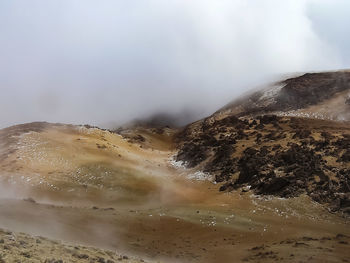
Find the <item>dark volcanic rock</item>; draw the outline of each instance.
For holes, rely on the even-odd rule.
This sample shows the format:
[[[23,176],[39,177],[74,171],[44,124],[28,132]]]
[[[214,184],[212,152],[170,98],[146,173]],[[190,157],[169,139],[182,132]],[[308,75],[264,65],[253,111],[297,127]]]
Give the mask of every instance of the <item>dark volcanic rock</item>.
[[[189,168],[193,167],[197,165],[206,159],[207,156],[205,147],[201,145],[193,143],[186,143],[183,147],[179,152],[176,158],[177,161],[181,161],[185,160],[185,162]]]
[[[278,117],[275,115],[264,115],[262,116],[258,116],[257,119],[259,119],[261,124],[274,124],[278,121]]]
[[[186,127],[183,131],[178,134],[177,139],[179,150],[176,160],[185,162],[188,167],[199,167],[203,170],[214,175],[216,182],[221,183],[220,191],[229,191],[249,185],[256,194],[289,197],[297,196],[303,193],[310,195],[317,202],[330,204],[334,211],[350,211],[349,203],[350,161],[350,127],[342,131],[334,132],[334,124],[320,121],[314,121],[315,128],[310,128],[310,120],[269,115],[264,115],[251,120],[228,117],[220,120],[206,119],[201,123]],[[337,165],[330,165],[327,160],[337,160]]]
[[[350,105],[350,97],[348,97],[345,101],[346,106],[347,105]]]
[[[345,162],[350,162],[350,149],[347,149],[338,160],[338,161]]]
[[[274,194],[279,193],[285,189],[290,183],[290,181],[285,178],[281,177],[276,177],[268,181],[262,182],[257,188],[257,193],[262,194],[270,194],[270,195]]]

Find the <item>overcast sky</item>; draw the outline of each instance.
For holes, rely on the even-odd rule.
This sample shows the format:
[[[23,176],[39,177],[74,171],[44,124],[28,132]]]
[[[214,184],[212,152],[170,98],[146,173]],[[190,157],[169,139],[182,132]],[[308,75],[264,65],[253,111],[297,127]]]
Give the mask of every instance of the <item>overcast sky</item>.
[[[143,117],[158,111],[180,112],[184,109],[196,109],[199,118],[209,114],[247,90],[268,81],[283,73],[350,68],[350,0],[344,0],[148,0],[30,0],[0,0],[0,127],[26,122],[40,120],[69,123],[86,123],[103,126],[124,122],[137,117]]]

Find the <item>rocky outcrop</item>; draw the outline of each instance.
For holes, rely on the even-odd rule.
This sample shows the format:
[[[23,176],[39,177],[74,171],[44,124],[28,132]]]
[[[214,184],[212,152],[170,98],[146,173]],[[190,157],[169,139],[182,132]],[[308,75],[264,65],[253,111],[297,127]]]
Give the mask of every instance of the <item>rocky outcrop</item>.
[[[318,202],[328,204],[332,211],[342,210],[350,213],[350,190],[349,186],[350,176],[350,125],[317,120],[311,120],[270,115],[265,115],[249,119],[240,119],[234,116],[218,120],[208,118],[187,127],[177,136],[179,151],[176,158],[179,161],[184,161],[188,167],[196,167],[214,175],[216,182],[222,183],[220,191],[230,191],[247,186],[257,194],[285,197],[293,197],[305,193]]]

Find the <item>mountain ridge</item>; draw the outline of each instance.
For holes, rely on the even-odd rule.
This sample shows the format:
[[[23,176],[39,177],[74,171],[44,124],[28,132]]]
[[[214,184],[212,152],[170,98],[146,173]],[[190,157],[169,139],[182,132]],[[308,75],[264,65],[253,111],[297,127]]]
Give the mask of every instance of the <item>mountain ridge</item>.
[[[339,72],[307,73],[300,76],[283,80],[272,86],[272,91],[256,91],[227,105],[208,117],[186,126],[182,131],[177,134],[178,152],[176,160],[184,162],[189,167],[196,168],[215,175],[215,181],[222,184],[220,191],[230,191],[243,187],[251,189],[254,193],[265,195],[269,194],[284,197],[291,197],[306,193],[312,197],[315,201],[328,204],[332,211],[343,211],[350,214],[350,151],[350,107],[347,103],[349,97],[343,94],[350,94],[350,72],[346,71]],[[333,108],[333,118],[329,116],[307,114],[308,108],[320,105],[334,97],[341,100],[341,109]],[[339,115],[345,117],[339,120]]]
[[[310,117],[333,120],[350,120],[350,107],[346,104],[346,100],[350,95],[350,72],[347,70],[341,71],[314,73],[306,73],[300,76],[294,77],[279,81],[259,90],[256,90],[233,101],[214,113],[213,116],[226,115],[234,115],[239,117],[260,115],[265,114],[270,114],[296,116],[306,116],[307,113],[311,115]],[[337,109],[328,108],[322,109],[322,103],[332,99],[337,99]],[[322,114],[312,114],[315,110],[324,113],[324,117]]]

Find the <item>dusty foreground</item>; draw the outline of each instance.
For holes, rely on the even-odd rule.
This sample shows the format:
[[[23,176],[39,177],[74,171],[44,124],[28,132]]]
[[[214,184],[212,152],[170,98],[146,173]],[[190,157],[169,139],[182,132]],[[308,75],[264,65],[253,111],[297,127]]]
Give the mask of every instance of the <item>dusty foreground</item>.
[[[74,262],[79,262],[83,261],[92,262],[101,262],[110,263],[118,261],[131,263],[146,262],[142,259],[132,258],[111,251],[76,245],[70,245],[57,241],[50,240],[43,237],[34,237],[24,233],[16,233],[9,231],[0,230],[0,245],[1,251],[0,258],[0,262],[31,262],[35,263],[40,262],[51,263]]]
[[[155,262],[344,262],[350,261],[350,232],[348,219],[337,213],[332,213],[306,196],[286,199],[254,196],[248,189],[224,193],[217,191],[220,186],[212,183],[210,176],[194,170],[184,168],[178,163],[171,161],[175,151],[171,148],[171,130],[149,131],[141,130],[128,134],[128,138],[107,131],[63,125],[33,124],[25,126],[18,126],[1,131],[0,166],[1,183],[0,206],[0,227],[16,233],[0,232],[0,254],[3,262],[42,262],[53,259],[65,262],[117,262],[130,260],[119,256],[142,258],[146,261]],[[43,236],[46,238],[36,238],[32,236]]]

